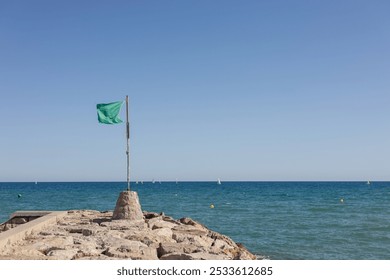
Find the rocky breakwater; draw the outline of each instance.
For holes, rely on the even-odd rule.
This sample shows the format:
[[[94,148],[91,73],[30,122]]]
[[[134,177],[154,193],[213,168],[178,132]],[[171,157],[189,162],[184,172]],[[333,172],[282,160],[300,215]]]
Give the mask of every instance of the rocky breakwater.
[[[113,212],[102,212],[91,210],[75,210],[69,212],[54,225],[49,226],[41,231],[32,233],[24,239],[0,249],[0,259],[58,259],[62,260],[79,259],[125,259],[148,260],[248,260],[257,258],[241,245],[236,243],[228,237],[213,231],[188,217],[177,220],[163,214],[143,212],[143,220],[112,220]]]
[[[117,213],[125,205],[120,200],[129,199],[129,195],[120,195],[114,212],[102,212],[91,210],[76,210],[70,211],[53,225],[48,226],[42,230],[32,233],[16,243],[10,244],[0,249],[0,259],[51,259],[64,260],[87,259],[123,259],[148,260],[250,260],[257,258],[240,244],[234,242],[231,238],[213,231],[201,224],[189,218],[174,219],[161,213],[143,212],[131,210],[131,219],[121,219],[122,216]]]

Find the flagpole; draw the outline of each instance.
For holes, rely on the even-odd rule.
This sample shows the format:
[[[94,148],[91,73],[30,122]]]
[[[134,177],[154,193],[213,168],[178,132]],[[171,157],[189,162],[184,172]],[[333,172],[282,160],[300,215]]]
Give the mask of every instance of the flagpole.
[[[129,141],[130,136],[129,123],[129,108],[128,101],[128,97],[126,94],[126,130],[127,144],[127,148],[126,152],[127,156],[127,191],[130,191],[130,158],[129,160],[130,155],[129,146],[130,146]]]

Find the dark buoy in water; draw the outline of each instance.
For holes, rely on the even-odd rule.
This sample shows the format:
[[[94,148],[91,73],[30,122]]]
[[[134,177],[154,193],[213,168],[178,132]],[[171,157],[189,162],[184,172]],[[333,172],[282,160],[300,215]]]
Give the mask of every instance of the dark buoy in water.
[[[23,196],[20,194],[18,194],[18,198],[21,198]]]

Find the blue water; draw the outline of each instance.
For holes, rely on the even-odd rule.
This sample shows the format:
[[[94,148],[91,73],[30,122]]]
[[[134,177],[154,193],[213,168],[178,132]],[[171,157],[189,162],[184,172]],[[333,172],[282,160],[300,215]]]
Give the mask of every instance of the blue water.
[[[209,228],[232,237],[237,242],[243,243],[253,253],[266,256],[273,259],[390,259],[390,182],[372,182],[369,186],[364,182],[223,182],[220,186],[213,182],[164,182],[156,183],[132,184],[132,189],[138,192],[143,210],[164,213],[175,218],[190,217],[201,222]],[[112,210],[120,191],[126,187],[126,183],[116,182],[84,182],[76,183],[0,183],[0,222],[4,222],[16,210],[58,210],[81,209]],[[212,203],[215,207],[209,208]]]

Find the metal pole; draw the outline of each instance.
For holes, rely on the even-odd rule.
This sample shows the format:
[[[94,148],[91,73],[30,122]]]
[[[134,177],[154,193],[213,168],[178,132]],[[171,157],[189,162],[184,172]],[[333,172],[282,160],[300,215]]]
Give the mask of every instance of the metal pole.
[[[127,148],[126,152],[127,156],[127,191],[130,191],[130,154],[129,147],[130,145],[129,140],[130,136],[129,123],[129,109],[128,100],[128,96],[126,96],[126,130],[127,144]]]

